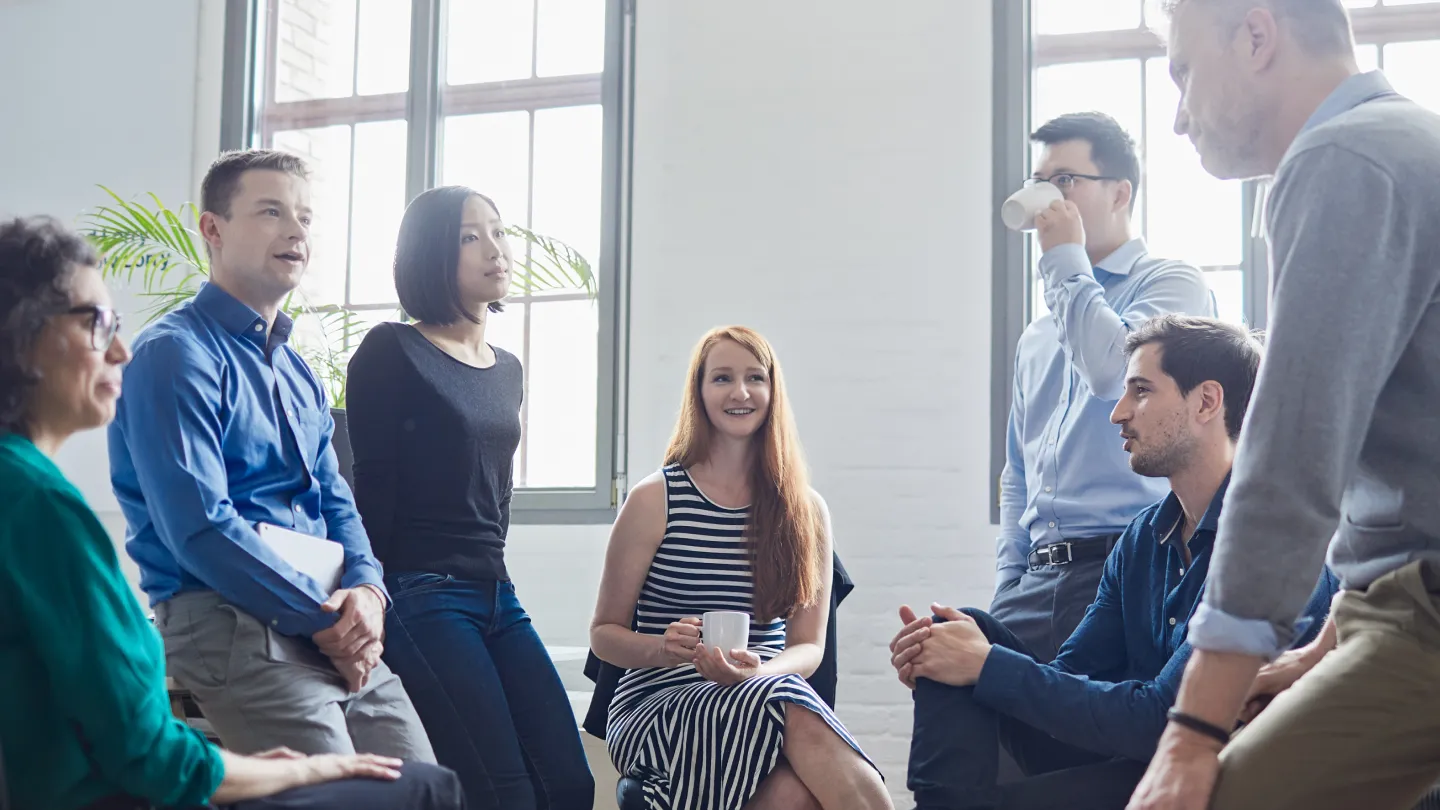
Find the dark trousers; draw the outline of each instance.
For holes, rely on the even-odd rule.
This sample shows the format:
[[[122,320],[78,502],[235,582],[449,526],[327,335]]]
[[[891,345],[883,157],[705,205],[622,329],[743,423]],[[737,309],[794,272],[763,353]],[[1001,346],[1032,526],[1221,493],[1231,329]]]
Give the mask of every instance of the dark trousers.
[[[471,810],[591,810],[595,789],[567,693],[536,631],[509,581],[464,581],[432,573],[400,573],[386,577],[394,607],[387,615],[385,660],[400,677],[426,729],[439,762],[459,774]]]
[[[914,689],[914,724],[907,785],[915,794],[918,810],[969,810],[973,808],[1003,808],[1009,810],[1123,810],[1148,763],[1109,758],[1058,741],[1043,732],[976,702],[973,687],[952,687],[921,678]],[[1028,646],[995,618],[978,609],[967,609],[991,643],[1031,655]],[[999,755],[1002,746],[1015,760],[1025,777],[1016,782],[999,785]],[[1033,697],[1043,702],[1044,694]]]
[[[1105,563],[1102,557],[1057,565],[1037,565],[1025,572],[1020,579],[1007,585],[996,594],[989,612],[1024,642],[1037,660],[1048,662],[1054,660],[1060,648],[1078,626],[1090,604],[1094,602]],[[1107,551],[1118,541],[1118,535],[1072,540],[1075,548],[1102,548]]]
[[[453,772],[443,767],[421,763],[408,763],[402,767],[402,776],[396,781],[352,779],[293,789],[271,797],[218,806],[210,805],[202,810],[395,810],[399,808],[413,808],[417,810],[462,810],[466,807],[459,780]],[[84,810],[150,810],[154,805],[135,798],[113,797],[89,804]]]

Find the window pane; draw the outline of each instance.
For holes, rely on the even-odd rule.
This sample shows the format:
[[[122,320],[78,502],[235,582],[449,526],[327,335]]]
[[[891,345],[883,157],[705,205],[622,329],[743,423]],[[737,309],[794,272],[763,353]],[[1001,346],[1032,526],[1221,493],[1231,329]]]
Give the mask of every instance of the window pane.
[[[598,305],[590,300],[536,303],[531,305],[530,346],[528,378],[527,463],[525,487],[586,487],[595,485],[596,411]]]
[[[494,200],[505,222],[528,225],[527,211],[529,206],[529,112],[519,111],[450,117],[445,120],[444,155],[441,173],[444,183],[469,186]]]
[[[1384,70],[1397,91],[1431,110],[1440,112],[1440,83],[1434,80],[1440,69],[1440,41],[1421,41],[1390,44],[1384,47]]]
[[[1359,8],[1372,7],[1376,5],[1376,0],[1344,0],[1344,6],[1351,8]],[[1401,4],[1403,0],[1387,0],[1387,5]]]
[[[340,304],[344,302],[347,256],[350,173],[351,128],[345,124],[321,128],[280,132],[274,135],[273,147],[300,155],[306,159],[311,169],[310,187],[313,218],[307,239],[312,255],[300,289],[312,305]]]
[[[449,3],[447,42],[447,83],[457,85],[527,78],[532,77],[535,15],[535,0],[465,0]]]
[[[601,215],[602,109],[599,105],[541,110],[535,113],[533,201],[532,228],[538,233],[561,240],[575,249],[595,266],[599,256]]]
[[[275,59],[275,102],[284,102],[308,99],[347,97],[352,95],[355,65],[356,4],[351,0],[281,0],[276,21],[278,37]]]
[[[486,340],[491,346],[503,349],[524,360],[524,335],[526,314],[524,304],[511,304],[499,313],[489,313],[486,318]]]
[[[605,12],[606,0],[538,0],[537,76],[551,76],[602,73],[604,60]]]
[[[405,204],[405,186],[407,125],[404,120],[357,124],[355,128],[354,195],[351,218],[350,303],[363,304],[393,303],[397,301],[393,280],[393,260],[397,236]]]
[[[1366,72],[1374,70],[1379,67],[1379,47],[1371,45],[1367,46],[1363,45],[1356,48],[1356,56],[1357,64],[1362,72]]]
[[[1112,116],[1138,141],[1142,124],[1141,107],[1141,61],[1134,59],[1058,65],[1039,68],[1035,73],[1032,124],[1035,128],[1064,113],[1090,111],[1100,111]]]
[[[1142,0],[1033,0],[1034,28],[1038,34],[1063,34],[1138,28],[1141,23]]]
[[[1167,60],[1153,59],[1147,63],[1147,112],[1150,119],[1147,134],[1147,154],[1144,159],[1146,180],[1147,241],[1154,255],[1182,260],[1201,266],[1239,265],[1242,257],[1244,229],[1240,181],[1217,181],[1201,167],[1198,155],[1189,140],[1173,133],[1173,119],[1179,99],[1178,90],[1169,77]]]
[[[359,60],[356,72],[357,93],[361,95],[401,92],[408,90],[409,75],[411,0],[365,0],[360,5],[359,28]]]
[[[1214,296],[1219,318],[1240,325],[1245,325],[1244,310],[1243,279],[1242,271],[1235,269],[1211,271],[1204,274]]]

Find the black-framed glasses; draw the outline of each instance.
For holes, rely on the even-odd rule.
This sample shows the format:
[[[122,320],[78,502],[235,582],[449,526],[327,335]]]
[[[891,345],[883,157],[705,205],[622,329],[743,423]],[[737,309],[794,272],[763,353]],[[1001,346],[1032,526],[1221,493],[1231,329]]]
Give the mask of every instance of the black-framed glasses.
[[[1063,193],[1068,193],[1074,186],[1076,180],[1081,179],[1095,181],[1116,181],[1121,179],[1117,177],[1066,172],[1055,174],[1049,177],[1033,177],[1028,179],[1024,185],[1030,186],[1042,182],[1048,182],[1055,186]]]
[[[65,314],[77,314],[91,316],[91,347],[97,351],[107,351],[120,331],[121,325],[121,316],[112,308],[99,305],[84,305],[71,308]]]

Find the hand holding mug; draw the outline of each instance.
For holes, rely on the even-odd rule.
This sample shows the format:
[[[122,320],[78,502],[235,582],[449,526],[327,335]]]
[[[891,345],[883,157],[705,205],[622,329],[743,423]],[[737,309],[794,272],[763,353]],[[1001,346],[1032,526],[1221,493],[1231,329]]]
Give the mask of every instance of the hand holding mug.
[[[1057,200],[1036,215],[1035,222],[1042,252],[1048,252],[1059,245],[1068,244],[1085,245],[1085,233],[1079,211],[1075,204],[1067,200]]]
[[[663,666],[670,667],[694,662],[696,655],[696,649],[700,641],[701,618],[696,617],[687,617],[670,624],[662,639]]]
[[[761,663],[759,656],[745,649],[734,649],[724,653],[718,648],[708,646],[702,643],[697,647],[694,662],[697,672],[706,679],[723,686],[732,686],[758,674]]]

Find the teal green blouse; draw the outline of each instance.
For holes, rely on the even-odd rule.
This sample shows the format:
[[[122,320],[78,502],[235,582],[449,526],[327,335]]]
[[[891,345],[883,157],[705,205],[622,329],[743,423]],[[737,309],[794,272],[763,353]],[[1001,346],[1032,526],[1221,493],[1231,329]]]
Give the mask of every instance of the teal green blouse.
[[[122,574],[111,538],[79,493],[49,458],[24,437],[0,432],[0,740],[12,804],[18,810],[73,810],[106,795],[127,793],[163,805],[204,805],[225,775],[219,751],[199,733],[170,715],[161,642]]]

